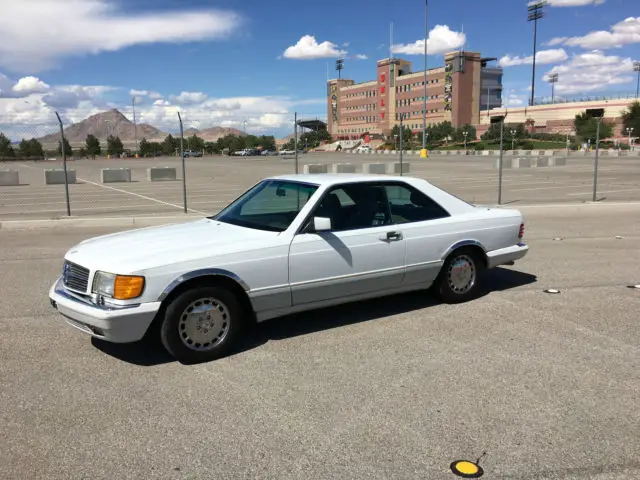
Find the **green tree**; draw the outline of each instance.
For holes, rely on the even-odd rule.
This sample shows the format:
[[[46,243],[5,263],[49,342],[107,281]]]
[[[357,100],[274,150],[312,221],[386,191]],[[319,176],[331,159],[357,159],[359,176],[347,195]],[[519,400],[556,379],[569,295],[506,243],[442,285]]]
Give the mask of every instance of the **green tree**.
[[[180,148],[179,147],[179,141],[170,134],[162,141],[162,153],[165,155],[175,155],[176,149]]]
[[[139,143],[138,150],[139,148],[139,154],[143,157],[147,156],[151,154],[152,154],[150,141],[149,143],[146,139],[147,138],[142,138]]]
[[[85,145],[86,143],[86,151],[88,155],[95,159],[95,157],[101,153],[101,147],[99,139],[90,133],[86,138]]]
[[[577,135],[585,141],[590,140],[592,144],[595,144],[597,125],[597,120],[589,115],[585,112],[584,112],[575,116],[574,124]],[[600,133],[599,138],[601,140],[612,136],[613,130],[612,126],[602,118],[600,126]]]
[[[413,136],[411,129],[403,124],[403,149],[411,148],[411,143]],[[399,125],[395,125],[392,129],[391,136],[392,138],[388,139],[393,143],[395,147],[399,148],[399,141],[400,129]]]
[[[65,151],[67,157],[71,157],[73,153],[72,147],[71,146],[66,137],[64,137],[64,153]],[[62,150],[61,143],[62,142],[58,141],[57,153],[61,155],[63,154]]]
[[[468,124],[466,124],[454,130],[451,136],[453,141],[458,142],[464,142],[465,138],[463,132],[467,132],[467,136],[466,138],[467,142],[474,141],[477,137],[477,133],[475,127]]]
[[[29,152],[31,157],[40,158],[44,158],[45,155],[43,147],[40,141],[35,138],[28,141],[28,146]]]
[[[0,132],[0,159],[3,159],[7,157],[15,157],[15,152],[11,144],[11,140],[4,134]]]
[[[184,142],[184,148],[189,149],[195,151],[200,151],[204,150],[205,146],[205,141],[200,137],[195,134],[190,137]]]
[[[115,155],[117,156],[122,154],[124,150],[123,144],[119,137],[115,137],[111,134],[107,139],[107,154],[111,155]]]
[[[622,112],[623,128],[624,128],[622,134],[627,135],[626,128],[634,129],[633,130],[632,136],[636,136],[640,135],[640,102],[634,101],[629,107]]]

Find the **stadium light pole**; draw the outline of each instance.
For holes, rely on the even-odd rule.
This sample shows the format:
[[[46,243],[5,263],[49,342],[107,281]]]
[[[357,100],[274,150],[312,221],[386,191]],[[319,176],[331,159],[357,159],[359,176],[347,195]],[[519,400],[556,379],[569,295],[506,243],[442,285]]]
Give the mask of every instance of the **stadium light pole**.
[[[427,114],[427,61],[428,49],[427,45],[428,37],[428,0],[425,0],[425,26],[424,49],[424,76],[423,83],[424,81],[423,102],[423,122],[422,143],[421,158],[426,158],[426,144]]]
[[[637,82],[636,95],[636,99],[638,99],[640,92],[640,61],[634,61],[633,64],[633,68],[636,73],[637,71]]]
[[[554,73],[550,75],[549,74],[548,79],[549,83],[551,83],[552,93],[552,105],[554,102],[554,97],[555,99],[554,93],[555,85],[558,81],[559,75],[556,73]]]
[[[535,83],[536,50],[537,46],[537,24],[539,19],[543,18],[544,15],[543,8],[546,3],[546,0],[543,0],[528,4],[528,22],[534,21],[533,53],[532,83],[532,86],[530,104],[532,106],[534,105]]]

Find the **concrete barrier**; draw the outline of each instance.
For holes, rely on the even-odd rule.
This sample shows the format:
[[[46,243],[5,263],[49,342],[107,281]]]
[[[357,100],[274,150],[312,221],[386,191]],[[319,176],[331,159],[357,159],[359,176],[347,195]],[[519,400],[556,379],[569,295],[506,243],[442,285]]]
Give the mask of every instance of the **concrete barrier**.
[[[306,174],[324,174],[328,173],[328,165],[324,164],[305,164],[303,167],[303,173]]]
[[[19,170],[0,170],[0,186],[15,186],[19,185]]]
[[[489,154],[490,154],[488,150],[483,150],[482,153],[483,156],[489,156]]]
[[[507,159],[503,157],[503,169],[512,168],[513,162],[513,161],[517,159]],[[495,167],[495,169],[499,169],[500,167],[500,157],[496,158],[494,163]]]
[[[567,164],[567,158],[565,157],[553,157],[553,165],[549,165],[552,166],[566,166]]]
[[[363,173],[372,174],[385,174],[386,172],[386,164],[382,163],[367,163],[363,164]]]
[[[147,177],[149,181],[168,181],[177,180],[176,169],[172,167],[152,167],[147,169]]]
[[[356,167],[354,164],[346,163],[338,163],[332,165],[332,170],[331,168],[332,173],[355,173],[356,171]]]
[[[554,159],[553,158],[552,156],[546,156],[542,157],[539,157],[535,160],[537,161],[536,166],[540,168],[549,167],[550,165],[550,159]]]
[[[614,157],[618,157],[619,155],[619,151],[617,150],[608,150],[608,155]]]
[[[102,183],[130,182],[131,182],[131,168],[105,168],[101,170],[101,177]]]
[[[392,174],[409,173],[410,171],[410,163],[402,161],[402,165],[400,162],[395,162],[388,164],[388,173],[394,175]]]
[[[531,168],[531,158],[529,157],[517,157],[519,158],[515,158],[511,159],[512,167],[513,168]]]
[[[44,176],[45,184],[49,185],[52,184],[65,184],[65,176],[64,169],[50,169],[48,170],[44,170]],[[72,184],[76,184],[76,171],[74,170],[67,169],[67,183]]]
[[[554,154],[554,150],[545,150],[543,154],[542,152],[541,155],[549,156],[553,156]]]

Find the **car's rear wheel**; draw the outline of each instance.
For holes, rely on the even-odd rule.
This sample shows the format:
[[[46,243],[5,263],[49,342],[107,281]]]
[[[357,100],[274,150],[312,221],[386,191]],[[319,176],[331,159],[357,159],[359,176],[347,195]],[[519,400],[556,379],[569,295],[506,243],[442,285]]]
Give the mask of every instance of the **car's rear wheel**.
[[[244,329],[243,311],[235,294],[227,289],[216,286],[203,286],[188,290],[180,294],[170,302],[166,309],[160,332],[161,340],[165,348],[177,359],[185,363],[196,363],[213,360],[228,355],[236,345],[242,334]]]
[[[439,276],[436,281],[436,291],[441,300],[447,303],[461,303],[475,298],[479,292],[481,277],[485,269],[483,260],[478,253],[471,249],[461,249],[454,252],[446,259]]]

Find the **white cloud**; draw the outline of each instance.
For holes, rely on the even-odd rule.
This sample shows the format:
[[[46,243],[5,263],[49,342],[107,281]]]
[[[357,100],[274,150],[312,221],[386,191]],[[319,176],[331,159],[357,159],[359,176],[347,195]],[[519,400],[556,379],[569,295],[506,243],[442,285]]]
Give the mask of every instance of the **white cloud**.
[[[356,54],[354,57],[355,59],[360,60],[364,60],[368,59],[368,56],[365,54]]]
[[[536,52],[536,64],[545,64],[558,63],[568,59],[568,55],[564,49],[550,49],[548,50],[543,50]],[[533,55],[524,57],[506,55],[501,57],[498,63],[501,67],[506,67],[522,65],[528,65],[533,63]]]
[[[29,76],[19,79],[18,82],[12,87],[12,91],[20,95],[28,95],[32,93],[43,93],[47,92],[50,88],[50,86],[39,79],[33,76]]]
[[[346,51],[337,49],[337,45],[331,42],[327,41],[320,43],[317,42],[314,36],[309,35],[305,35],[294,45],[289,47],[284,51],[283,56],[290,59],[313,59],[338,57],[347,53]]]
[[[66,57],[118,50],[132,46],[159,43],[175,43],[226,38],[236,31],[244,21],[234,12],[209,9],[200,11],[186,10],[171,12],[134,14],[121,11],[117,3],[109,0],[21,0],[12,2],[2,2],[0,18],[0,66],[11,70],[36,72],[51,68]],[[25,30],[24,23],[15,19],[28,19],[29,28]]]
[[[149,94],[150,93],[146,90],[140,90],[132,89],[131,91],[130,89],[129,95],[134,96],[148,96]]]
[[[640,17],[629,17],[611,26],[611,31],[593,31],[584,36],[568,37],[556,37],[545,44],[551,46],[556,45],[576,46],[587,49],[604,49],[618,47],[628,44],[640,43]]]
[[[179,105],[191,105],[198,104],[203,102],[207,99],[207,95],[201,92],[182,92],[178,95],[172,95],[169,97],[172,102]]]
[[[242,128],[245,120],[251,134],[261,128],[268,134],[284,136],[293,124],[293,111],[298,111],[300,117],[326,119],[326,98],[295,99],[285,96],[239,97],[213,98],[202,92],[181,92],[174,95],[168,95],[166,99],[156,92],[147,89],[148,95],[141,98],[150,100],[136,104],[136,117],[139,123],[148,123],[166,132],[177,133],[179,129],[178,125],[177,112],[181,112],[185,127],[207,128],[213,126],[228,126]],[[108,86],[52,85],[43,93],[31,92],[19,98],[11,91],[18,82],[0,73],[0,89],[9,91],[10,95],[0,99],[0,130],[13,139],[39,137],[56,131],[58,127],[55,112],[59,112],[65,124],[81,121],[91,115],[117,107],[128,118],[132,119],[131,92],[138,93],[144,91],[139,89],[121,90]],[[121,99],[116,102],[110,100],[115,93]]]
[[[571,7],[593,5],[599,5],[605,3],[606,0],[547,0],[548,4],[554,7]],[[529,2],[530,5],[533,2]]]
[[[428,54],[442,54],[457,49],[465,44],[466,38],[465,33],[452,31],[447,25],[436,25],[429,33],[427,44]],[[424,39],[420,39],[415,42],[410,44],[397,44],[392,46],[392,52],[396,53],[412,55],[424,55]]]
[[[559,77],[555,87],[557,93],[569,95],[604,91],[612,87],[634,81],[632,70],[633,62],[631,58],[622,58],[618,56],[608,56],[599,50],[585,53],[574,55],[570,61],[552,68],[544,75],[543,80],[551,73],[557,73]]]

